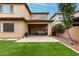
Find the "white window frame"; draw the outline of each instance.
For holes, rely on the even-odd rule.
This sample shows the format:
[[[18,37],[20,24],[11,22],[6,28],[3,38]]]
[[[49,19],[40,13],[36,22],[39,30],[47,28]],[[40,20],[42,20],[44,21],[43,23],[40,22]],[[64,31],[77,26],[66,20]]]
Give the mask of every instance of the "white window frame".
[[[0,4],[0,13],[9,13],[13,13],[13,5],[11,4]],[[4,10],[4,6],[5,8],[9,7],[5,5],[9,5],[10,6],[9,10],[11,11],[8,11],[8,12]],[[4,11],[5,11],[6,12],[4,12]]]

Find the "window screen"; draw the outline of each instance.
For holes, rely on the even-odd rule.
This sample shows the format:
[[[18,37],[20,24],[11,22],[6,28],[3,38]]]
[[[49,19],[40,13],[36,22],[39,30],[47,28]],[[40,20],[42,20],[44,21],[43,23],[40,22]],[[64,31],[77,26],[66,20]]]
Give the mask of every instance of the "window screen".
[[[3,23],[3,31],[6,32],[14,32],[14,23]]]
[[[0,12],[3,13],[12,13],[13,11],[13,5],[7,4],[2,4],[4,5],[0,5]]]

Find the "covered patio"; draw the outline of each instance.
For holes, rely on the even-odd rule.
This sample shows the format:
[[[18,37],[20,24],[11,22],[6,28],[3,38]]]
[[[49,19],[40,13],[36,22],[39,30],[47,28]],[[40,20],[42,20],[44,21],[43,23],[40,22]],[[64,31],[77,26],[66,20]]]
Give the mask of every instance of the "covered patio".
[[[45,35],[51,36],[52,34],[52,21],[48,20],[39,20],[41,21],[37,20],[29,20],[25,23],[27,23],[27,26],[29,35],[42,35],[45,36],[43,35],[47,36]]]
[[[47,24],[28,24],[29,34],[30,35],[47,35],[48,32],[46,31],[48,30],[47,27],[48,27]]]

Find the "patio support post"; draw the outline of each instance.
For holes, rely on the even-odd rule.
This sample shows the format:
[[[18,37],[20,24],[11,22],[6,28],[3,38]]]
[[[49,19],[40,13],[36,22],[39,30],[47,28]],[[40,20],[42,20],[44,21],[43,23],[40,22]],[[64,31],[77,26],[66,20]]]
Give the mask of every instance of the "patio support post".
[[[3,24],[1,22],[1,32],[3,32]]]
[[[48,36],[51,36],[52,34],[52,28],[51,23],[48,23]]]

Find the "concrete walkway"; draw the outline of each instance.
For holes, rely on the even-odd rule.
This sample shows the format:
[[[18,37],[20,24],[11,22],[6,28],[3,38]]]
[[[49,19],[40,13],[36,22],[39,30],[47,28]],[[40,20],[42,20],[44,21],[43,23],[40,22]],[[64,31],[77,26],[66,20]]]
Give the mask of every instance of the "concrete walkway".
[[[22,38],[16,41],[17,42],[59,42],[59,41],[52,37],[44,36],[28,36],[30,37]]]

